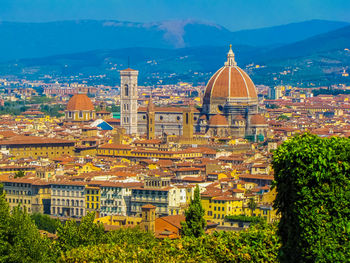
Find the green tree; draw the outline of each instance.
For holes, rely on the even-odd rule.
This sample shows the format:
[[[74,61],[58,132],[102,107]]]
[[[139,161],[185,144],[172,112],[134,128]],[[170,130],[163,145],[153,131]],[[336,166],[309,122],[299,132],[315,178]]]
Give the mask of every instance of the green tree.
[[[71,220],[67,221],[64,225],[59,226],[57,230],[58,241],[60,246],[64,251],[81,246],[94,245],[101,243],[104,239],[104,228],[102,224],[98,223],[94,223],[95,213],[91,212],[86,215],[78,225],[75,220]]]
[[[31,215],[32,220],[33,220],[38,228],[38,229],[47,231],[51,233],[56,233],[56,231],[61,224],[61,222],[57,219],[53,219],[48,215],[43,214],[39,213],[35,213]]]
[[[200,193],[198,185],[197,185],[194,192],[194,197],[191,201],[189,206],[187,210],[185,211],[186,221],[181,223],[182,227],[182,233],[185,237],[186,236],[198,237],[204,234],[206,225],[206,220],[205,222],[204,215],[205,211],[201,204]]]
[[[287,116],[283,114],[277,117],[279,118],[276,119],[281,120],[289,120],[291,119]]]
[[[51,262],[57,258],[58,254],[57,249],[53,249],[53,245],[50,240],[42,236],[26,211],[26,209],[19,206],[13,209],[10,217],[9,222],[10,226],[8,230],[8,236],[11,245],[9,249],[9,255],[6,262],[11,262],[15,263],[20,262]]]
[[[5,194],[1,192],[0,199],[0,262],[7,262],[9,251],[10,245],[8,237],[8,232],[10,227],[9,216],[10,218],[9,206],[5,199]]]
[[[25,176],[25,173],[21,170],[19,171],[15,174],[14,178],[20,178]]]
[[[254,199],[255,198],[250,198],[248,202],[248,207],[251,211],[251,212],[252,217],[254,214],[253,214],[256,208],[257,208],[257,204]]]
[[[277,194],[274,206],[281,215],[278,232],[281,238],[282,244],[280,258],[282,262],[348,262],[350,254],[350,139],[334,137],[328,138],[321,138],[315,135],[303,134],[294,137],[282,144],[274,153],[272,162],[275,174],[275,185]]]
[[[52,262],[56,260],[58,256],[57,249],[53,249],[53,243],[46,238],[41,236],[33,221],[30,218],[25,209],[19,206],[14,208],[10,213],[9,207],[5,199],[5,195],[3,193],[0,197],[0,262],[12,263],[25,262]]]

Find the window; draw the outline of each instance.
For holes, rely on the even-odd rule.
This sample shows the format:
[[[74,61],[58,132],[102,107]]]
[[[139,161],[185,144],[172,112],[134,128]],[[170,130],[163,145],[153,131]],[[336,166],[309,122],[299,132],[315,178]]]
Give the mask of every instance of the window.
[[[129,96],[129,88],[127,84],[125,84],[124,89],[125,96]]]

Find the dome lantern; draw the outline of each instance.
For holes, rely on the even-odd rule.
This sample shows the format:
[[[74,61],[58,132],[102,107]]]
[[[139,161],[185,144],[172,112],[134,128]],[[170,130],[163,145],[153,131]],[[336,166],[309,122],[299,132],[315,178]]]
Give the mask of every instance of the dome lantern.
[[[227,55],[227,62],[225,62],[225,66],[234,67],[232,66],[237,66],[237,64],[235,60],[235,55],[232,50],[232,44],[230,44],[230,49]]]

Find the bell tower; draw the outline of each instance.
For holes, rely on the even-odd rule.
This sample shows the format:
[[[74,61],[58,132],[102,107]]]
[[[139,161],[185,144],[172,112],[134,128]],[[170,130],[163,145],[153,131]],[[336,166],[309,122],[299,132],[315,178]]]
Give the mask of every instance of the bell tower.
[[[152,99],[152,97],[151,96],[148,103],[147,112],[147,139],[150,140],[154,139],[155,135],[155,108]]]
[[[137,134],[137,116],[138,106],[137,102],[138,98],[137,87],[138,75],[138,71],[129,68],[121,71],[120,72],[121,83],[120,88],[120,98],[121,120],[121,128],[125,128],[126,134]]]
[[[193,139],[194,121],[194,111],[192,103],[191,105],[190,103],[189,107],[185,108],[183,112],[183,138],[188,139]]]

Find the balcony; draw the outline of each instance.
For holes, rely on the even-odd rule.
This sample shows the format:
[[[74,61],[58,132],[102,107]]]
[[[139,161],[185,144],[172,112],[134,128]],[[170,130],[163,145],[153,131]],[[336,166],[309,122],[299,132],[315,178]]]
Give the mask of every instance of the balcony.
[[[131,197],[131,202],[136,202],[153,203],[168,203],[168,198],[158,198],[142,197],[143,198],[139,197]]]

